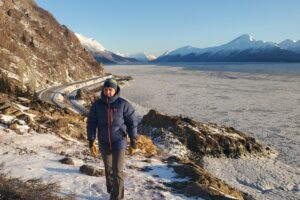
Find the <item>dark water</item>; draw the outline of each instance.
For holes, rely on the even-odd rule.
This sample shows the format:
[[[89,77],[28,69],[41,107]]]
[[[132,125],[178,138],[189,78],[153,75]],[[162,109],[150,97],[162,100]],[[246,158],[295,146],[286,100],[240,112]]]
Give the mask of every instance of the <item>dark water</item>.
[[[184,67],[187,70],[191,70],[212,71],[233,72],[253,73],[266,74],[270,74],[279,75],[283,74],[288,75],[293,75],[300,76],[300,63],[223,63],[219,62],[221,63],[166,63],[158,64],[158,66]]]

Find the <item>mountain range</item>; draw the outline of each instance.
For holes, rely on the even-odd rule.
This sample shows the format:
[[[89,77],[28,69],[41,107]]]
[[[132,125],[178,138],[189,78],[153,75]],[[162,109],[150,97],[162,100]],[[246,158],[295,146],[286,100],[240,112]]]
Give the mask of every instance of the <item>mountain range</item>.
[[[105,49],[102,44],[101,44],[96,40],[92,38],[89,38],[79,33],[75,33],[75,34],[81,43],[84,48],[93,55],[95,59],[99,62],[107,64],[126,63],[133,63],[138,61],[138,60],[134,58],[128,57],[114,53]]]
[[[191,46],[185,46],[172,51],[168,51],[158,57],[152,55],[147,53],[128,54],[114,53],[107,50],[98,42],[91,38],[87,38],[80,34],[76,34],[84,47],[95,57],[97,61],[107,63],[125,63],[148,62],[300,62],[300,40],[296,41],[287,39],[279,43],[267,42],[260,40],[256,40],[250,35],[246,34],[242,35],[227,43],[219,46],[204,48],[198,48]]]
[[[233,40],[225,44],[218,46],[214,47],[202,48],[198,48],[190,46],[181,47],[170,52],[167,52],[157,58],[154,62],[300,62],[300,40],[298,41],[286,40],[278,44],[271,42],[267,42],[259,40],[256,40],[250,35],[245,34],[240,36]]]
[[[96,40],[92,38],[89,38],[79,33],[75,33],[75,34],[80,41],[82,45],[88,51],[94,56],[97,61],[108,64],[125,63],[146,62],[152,61],[156,59],[156,56],[146,53],[127,54],[123,54],[118,52],[112,52],[108,50],[105,49],[102,44],[101,44]]]

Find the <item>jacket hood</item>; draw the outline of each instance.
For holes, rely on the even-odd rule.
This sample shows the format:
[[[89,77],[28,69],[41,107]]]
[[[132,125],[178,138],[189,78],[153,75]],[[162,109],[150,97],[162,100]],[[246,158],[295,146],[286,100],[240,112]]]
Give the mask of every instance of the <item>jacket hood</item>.
[[[105,96],[102,88],[101,95],[101,99],[104,103],[108,103],[110,104],[116,101],[120,96],[121,90],[120,92],[120,88],[121,87],[117,86],[117,90],[114,96],[110,97]]]

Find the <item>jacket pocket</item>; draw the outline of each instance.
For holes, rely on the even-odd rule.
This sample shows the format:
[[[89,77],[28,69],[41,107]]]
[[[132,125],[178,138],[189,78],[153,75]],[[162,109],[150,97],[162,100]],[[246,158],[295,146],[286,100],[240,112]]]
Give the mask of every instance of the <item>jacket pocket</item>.
[[[119,131],[123,136],[124,137],[128,136],[127,135],[126,130],[125,132],[121,126],[119,130]]]

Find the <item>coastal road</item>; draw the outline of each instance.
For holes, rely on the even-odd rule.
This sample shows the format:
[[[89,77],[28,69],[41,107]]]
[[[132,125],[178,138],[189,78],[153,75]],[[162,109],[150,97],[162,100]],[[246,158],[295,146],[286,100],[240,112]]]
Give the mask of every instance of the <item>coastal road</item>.
[[[61,108],[67,108],[72,110],[75,112],[85,115],[87,114],[88,110],[77,101],[75,99],[78,90],[82,88],[89,90],[100,86],[107,78],[111,78],[113,76],[111,75],[103,77],[96,77],[89,79],[81,81],[70,83],[64,85],[49,87],[51,88],[44,89],[38,92],[38,96],[40,100],[53,104]]]

